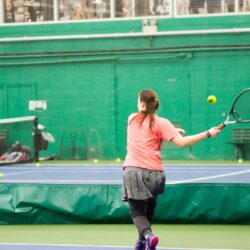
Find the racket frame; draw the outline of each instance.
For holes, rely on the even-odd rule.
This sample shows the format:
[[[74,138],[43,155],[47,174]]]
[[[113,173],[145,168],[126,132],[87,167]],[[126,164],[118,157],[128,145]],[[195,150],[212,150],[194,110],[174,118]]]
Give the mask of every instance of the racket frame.
[[[248,88],[244,90],[239,93],[236,97],[233,103],[229,113],[225,121],[216,128],[221,129],[222,129],[226,126],[230,124],[243,123],[249,123],[250,121],[250,120],[245,120],[237,119],[239,118],[235,116],[234,108],[237,101],[241,95],[248,91],[250,91],[250,88]],[[232,116],[236,119],[232,121],[230,121],[230,118]]]

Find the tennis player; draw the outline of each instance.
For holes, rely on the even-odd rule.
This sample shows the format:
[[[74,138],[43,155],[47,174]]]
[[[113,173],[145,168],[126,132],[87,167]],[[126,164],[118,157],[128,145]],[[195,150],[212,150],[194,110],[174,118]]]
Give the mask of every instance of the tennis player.
[[[218,135],[220,131],[216,128],[212,128],[208,130],[194,135],[185,136],[185,130],[175,128],[169,120],[158,116],[155,113],[159,106],[159,101],[155,92],[151,90],[144,90],[139,94],[138,101],[138,112],[130,115],[128,119],[127,134],[127,155],[124,163],[123,190],[123,199],[128,202],[132,219],[138,230],[139,236],[135,246],[135,250],[155,250],[159,240],[157,236],[151,232],[151,227],[154,216],[158,194],[163,194],[165,183],[165,176],[160,153],[163,140],[169,142],[171,141],[178,146],[183,147],[195,144],[210,137],[214,137]]]

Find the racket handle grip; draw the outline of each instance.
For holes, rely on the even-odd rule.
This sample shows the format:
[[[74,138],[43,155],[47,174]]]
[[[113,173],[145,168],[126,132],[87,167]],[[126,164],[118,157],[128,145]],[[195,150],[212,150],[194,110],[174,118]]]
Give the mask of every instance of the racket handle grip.
[[[218,126],[217,127],[218,130],[222,130],[225,126],[225,124],[223,123]]]

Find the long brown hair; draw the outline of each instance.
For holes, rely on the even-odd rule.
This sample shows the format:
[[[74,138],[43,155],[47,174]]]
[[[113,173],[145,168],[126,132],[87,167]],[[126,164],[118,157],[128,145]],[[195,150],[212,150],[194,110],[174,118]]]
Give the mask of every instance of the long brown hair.
[[[140,102],[144,102],[146,107],[146,109],[140,112],[142,114],[142,118],[140,122],[141,125],[148,115],[149,117],[149,127],[151,130],[154,120],[154,115],[155,111],[159,108],[159,102],[157,94],[152,90],[150,89],[146,89],[148,90],[144,90],[139,93],[139,98]]]

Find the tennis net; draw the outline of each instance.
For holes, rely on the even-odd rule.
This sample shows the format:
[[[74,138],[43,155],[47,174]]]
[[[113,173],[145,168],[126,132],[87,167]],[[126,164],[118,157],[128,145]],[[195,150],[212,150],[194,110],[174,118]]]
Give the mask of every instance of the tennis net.
[[[34,140],[38,124],[38,121],[36,116],[26,116],[22,117],[10,118],[0,119],[0,154],[1,156],[11,149],[11,147],[17,143],[17,142],[23,145],[31,150],[32,155],[36,156],[36,150],[34,146],[35,145]]]

